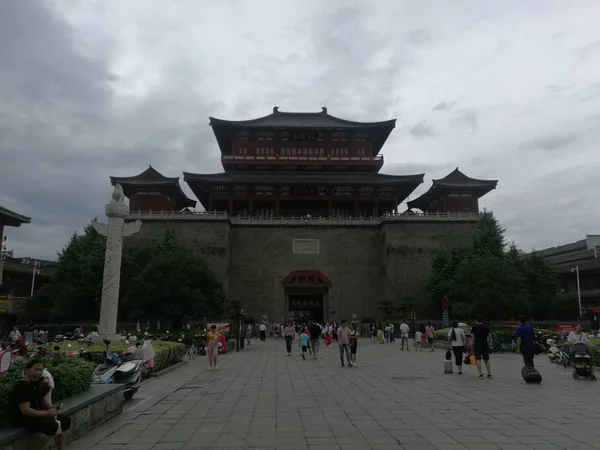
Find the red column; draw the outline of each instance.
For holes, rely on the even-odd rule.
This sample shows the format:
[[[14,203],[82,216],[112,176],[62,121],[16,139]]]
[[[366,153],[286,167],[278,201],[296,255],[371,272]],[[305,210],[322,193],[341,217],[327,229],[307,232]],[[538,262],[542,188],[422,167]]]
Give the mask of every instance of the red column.
[[[378,209],[379,204],[378,200],[375,200],[373,203],[373,217],[377,217],[379,216]]]
[[[280,217],[280,201],[281,200],[277,199],[275,201],[275,209],[274,213],[275,217]]]
[[[331,216],[332,216],[332,201],[330,197],[328,200],[328,215]]]
[[[228,203],[228,213],[231,217],[233,214],[233,199],[231,198],[229,198]]]
[[[248,213],[249,217],[253,217],[254,198],[249,200]]]

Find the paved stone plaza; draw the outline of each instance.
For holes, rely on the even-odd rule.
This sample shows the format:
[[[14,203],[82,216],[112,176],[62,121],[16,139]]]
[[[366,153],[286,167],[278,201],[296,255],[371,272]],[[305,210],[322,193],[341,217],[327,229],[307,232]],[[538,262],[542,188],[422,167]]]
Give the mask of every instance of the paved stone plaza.
[[[294,449],[350,450],[387,449],[583,449],[600,448],[600,409],[598,405],[600,384],[571,378],[571,370],[552,366],[543,354],[536,359],[545,378],[541,385],[526,385],[520,377],[521,359],[516,354],[492,355],[494,380],[477,379],[475,367],[467,367],[463,376],[443,374],[443,351],[417,353],[400,351],[398,343],[390,345],[369,344],[364,338],[359,345],[358,368],[340,368],[338,347],[321,351],[321,359],[303,361],[296,352],[293,357],[286,356],[283,341],[254,342],[245,350],[225,356],[218,372],[207,372],[204,358],[143,385],[143,389],[127,407],[126,413],[71,445],[74,450],[90,450],[265,449],[289,450]]]

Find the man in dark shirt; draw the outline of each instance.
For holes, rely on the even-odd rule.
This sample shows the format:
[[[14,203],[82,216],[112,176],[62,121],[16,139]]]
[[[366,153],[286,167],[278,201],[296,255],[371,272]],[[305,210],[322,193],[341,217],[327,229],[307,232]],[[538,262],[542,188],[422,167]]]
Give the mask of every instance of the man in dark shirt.
[[[482,358],[485,363],[488,378],[492,378],[491,371],[491,366],[489,360],[489,340],[491,337],[491,333],[489,328],[483,324],[483,320],[481,316],[476,316],[476,324],[472,328],[471,333],[473,337],[474,350],[477,366],[479,373],[479,378],[484,378],[481,362]]]
[[[526,323],[526,317],[520,317],[519,319],[520,325],[516,328],[517,348],[517,352],[521,352],[525,366],[534,368],[534,349],[535,333],[532,327]]]
[[[313,356],[315,360],[317,357],[320,345],[320,340],[322,331],[320,326],[314,322],[310,321],[308,327],[310,338]]]

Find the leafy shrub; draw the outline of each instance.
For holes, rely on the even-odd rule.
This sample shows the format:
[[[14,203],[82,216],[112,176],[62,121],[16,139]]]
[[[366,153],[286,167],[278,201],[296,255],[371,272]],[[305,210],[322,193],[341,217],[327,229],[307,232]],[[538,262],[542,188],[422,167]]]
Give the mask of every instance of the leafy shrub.
[[[184,343],[165,341],[152,340],[152,345],[156,353],[155,360],[155,371],[159,371],[174,364],[180,362],[185,352],[185,347]],[[87,347],[91,361],[94,367],[102,363],[106,360],[106,346],[103,344],[94,344]],[[66,342],[58,344],[61,352],[71,351],[82,347],[82,343],[78,342]],[[134,342],[126,343],[123,341],[109,345],[112,352],[119,353],[135,344]],[[53,348],[55,344],[52,344],[48,347]],[[71,347],[67,346],[71,343]],[[76,360],[78,358],[71,358]]]
[[[52,375],[54,379],[55,385],[52,396],[54,402],[76,395],[89,389],[91,385],[94,366],[95,365],[81,359],[58,357],[49,357],[43,359],[47,369]],[[3,375],[0,385],[0,423],[2,424],[10,422],[7,410],[10,404],[13,386],[21,379],[23,369],[25,365],[25,360],[15,360],[7,373]]]
[[[181,362],[186,350],[186,348],[184,344],[177,342],[160,342],[160,347],[153,346],[156,352],[155,363],[155,371],[159,371]]]

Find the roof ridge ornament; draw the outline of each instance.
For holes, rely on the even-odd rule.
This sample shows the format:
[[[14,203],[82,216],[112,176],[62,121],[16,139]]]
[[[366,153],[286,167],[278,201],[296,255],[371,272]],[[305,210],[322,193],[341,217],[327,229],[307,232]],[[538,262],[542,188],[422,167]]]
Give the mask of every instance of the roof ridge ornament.
[[[275,114],[279,113],[279,108],[278,106],[274,106],[273,109],[273,114]]]
[[[322,114],[327,114],[328,111],[326,106],[323,106],[322,109]]]

